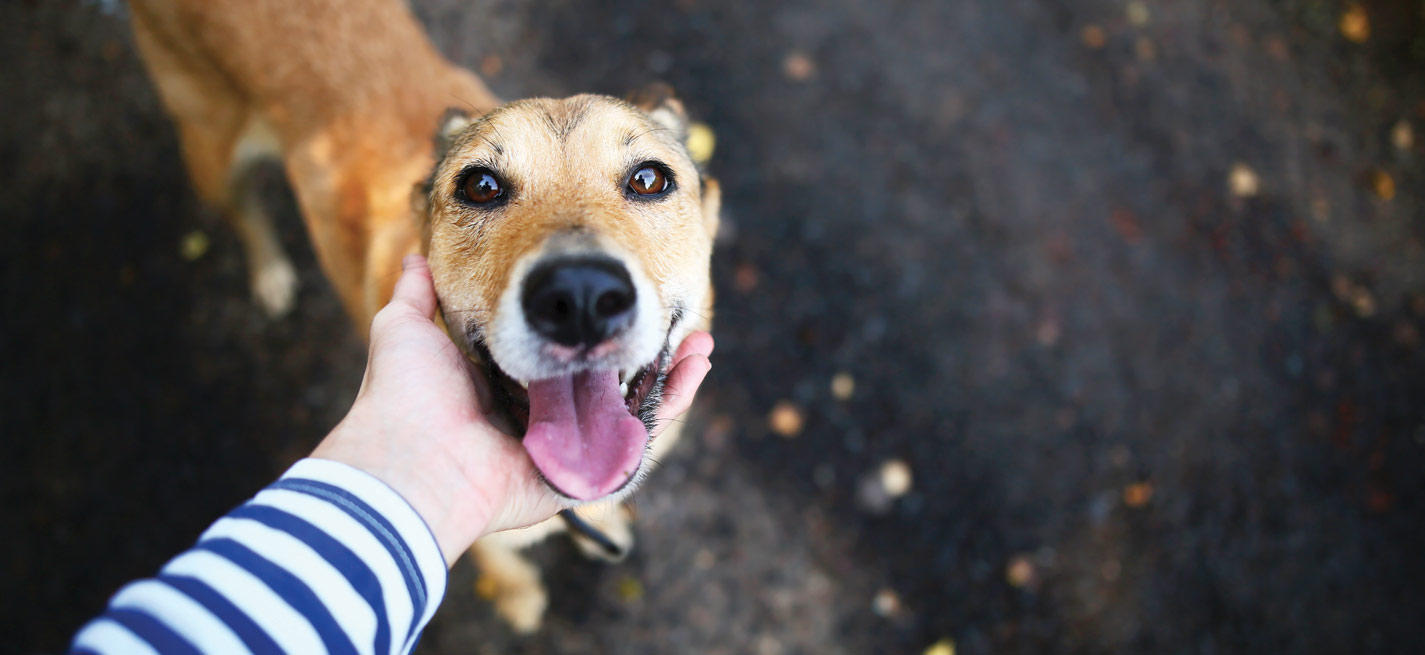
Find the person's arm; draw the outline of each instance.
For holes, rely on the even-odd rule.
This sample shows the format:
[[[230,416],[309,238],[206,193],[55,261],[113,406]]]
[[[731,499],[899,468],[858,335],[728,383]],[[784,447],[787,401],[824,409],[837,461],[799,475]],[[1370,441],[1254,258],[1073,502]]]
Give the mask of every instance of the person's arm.
[[[411,257],[390,304],[373,321],[368,369],[353,409],[308,458],[297,463],[276,482],[211,526],[193,548],[170,561],[156,577],[131,583],[114,596],[104,614],[87,624],[75,637],[72,652],[194,652],[409,653],[443,596],[447,569],[479,536],[544,520],[560,508],[516,440],[497,431],[486,418],[489,397],[461,354],[434,322],[435,295],[424,259]],[[675,356],[660,414],[660,425],[684,413],[710,365],[711,336],[697,332],[686,339]]]
[[[128,584],[112,598],[106,612],[79,632],[73,643],[73,652],[181,652],[408,653],[442,598],[446,582],[445,560],[421,517],[390,487],[365,472],[331,460],[303,459],[258,495],[213,524],[191,549],[168,562],[155,577]]]

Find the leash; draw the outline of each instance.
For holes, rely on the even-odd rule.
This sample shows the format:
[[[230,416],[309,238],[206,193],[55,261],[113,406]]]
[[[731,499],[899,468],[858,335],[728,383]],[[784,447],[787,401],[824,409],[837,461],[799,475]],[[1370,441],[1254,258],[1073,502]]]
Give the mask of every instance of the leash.
[[[592,541],[611,557],[621,557],[624,551],[605,534],[587,522],[571,509],[560,510],[558,515],[564,520],[571,531],[576,532]]]

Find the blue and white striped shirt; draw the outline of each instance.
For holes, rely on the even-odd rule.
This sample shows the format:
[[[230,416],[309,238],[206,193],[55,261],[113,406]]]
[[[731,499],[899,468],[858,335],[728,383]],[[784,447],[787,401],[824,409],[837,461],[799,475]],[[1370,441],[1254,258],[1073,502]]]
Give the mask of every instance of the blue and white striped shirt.
[[[421,517],[394,491],[371,475],[337,462],[307,458],[294,465],[280,479],[212,525],[191,549],[171,560],[155,577],[134,582],[121,589],[111,600],[105,612],[78,632],[71,648],[73,653],[289,653],[375,654],[409,653],[443,597],[447,572],[441,552]]]

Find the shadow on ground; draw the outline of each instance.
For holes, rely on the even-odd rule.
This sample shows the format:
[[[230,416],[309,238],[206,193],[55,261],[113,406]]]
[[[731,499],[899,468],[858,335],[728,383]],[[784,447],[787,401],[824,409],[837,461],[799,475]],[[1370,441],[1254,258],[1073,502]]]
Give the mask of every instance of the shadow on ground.
[[[1397,652],[1421,641],[1425,417],[1425,256],[1421,204],[1425,39],[1419,2],[1365,2],[1369,38],[1338,24],[1346,4],[1310,0],[1233,2],[975,1],[952,3],[482,2],[417,2],[438,46],[508,97],[590,91],[619,94],[657,78],[669,81],[716,131],[729,231],[715,259],[719,297],[717,366],[681,449],[639,497],[639,551],[622,566],[588,564],[560,541],[537,548],[555,596],[544,632],[515,638],[473,594],[470,566],[458,565],[446,603],[421,644],[422,652],[836,653],[915,652],[948,638],[963,652]],[[196,204],[184,181],[173,135],[138,65],[118,5],[101,1],[0,4],[0,95],[7,99],[0,154],[13,173],[0,192],[3,215],[3,381],[5,556],[4,630],[19,652],[52,651],[125,580],[146,574],[312,445],[342,414],[357,385],[364,351],[315,265],[295,214],[283,214],[285,239],[304,269],[298,311],[280,322],[263,321],[248,298],[236,240]],[[893,459],[910,467],[910,492],[894,499],[877,490],[877,470]],[[289,202],[274,172],[273,206]]]

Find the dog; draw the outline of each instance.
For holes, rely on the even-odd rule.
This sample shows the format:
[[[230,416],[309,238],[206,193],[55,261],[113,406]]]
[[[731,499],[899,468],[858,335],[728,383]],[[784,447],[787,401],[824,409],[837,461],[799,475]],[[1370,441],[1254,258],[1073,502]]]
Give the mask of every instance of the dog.
[[[549,487],[573,509],[552,520],[479,540],[471,549],[481,573],[476,588],[512,627],[524,633],[538,628],[548,601],[537,570],[518,549],[571,526],[581,550],[616,560],[633,544],[628,511],[618,502],[634,490],[677,436],[676,425],[649,441],[671,350],[689,333],[707,328],[713,310],[709,260],[718,222],[720,188],[688,155],[686,111],[666,87],[654,86],[627,101],[592,94],[501,103],[476,76],[444,60],[401,0],[131,0],[129,4],[136,45],[178,133],[186,168],[199,199],[225,216],[241,239],[255,303],[270,316],[281,316],[293,306],[297,278],[282,249],[251,173],[258,163],[276,159],[285,169],[318,260],[360,330],[390,297],[404,255],[421,252],[429,261],[447,333],[485,375],[509,423]]]

